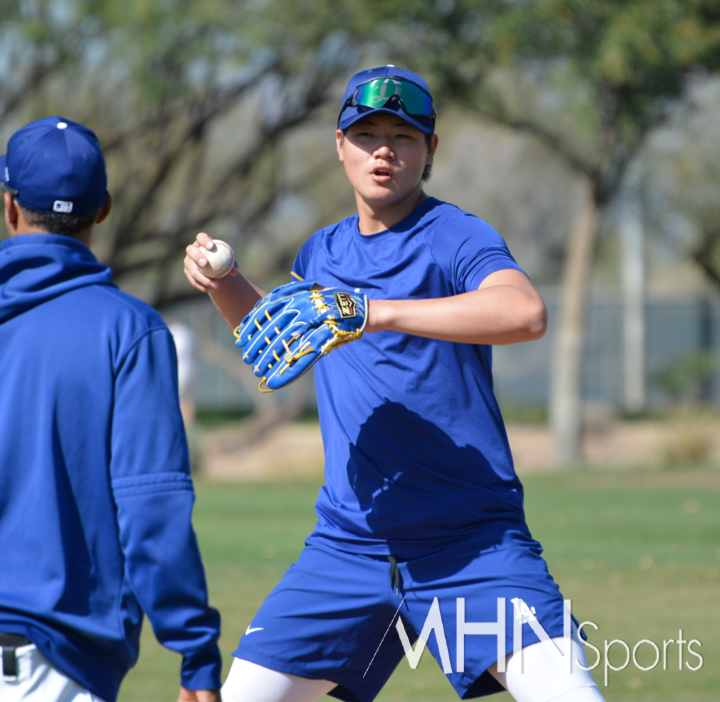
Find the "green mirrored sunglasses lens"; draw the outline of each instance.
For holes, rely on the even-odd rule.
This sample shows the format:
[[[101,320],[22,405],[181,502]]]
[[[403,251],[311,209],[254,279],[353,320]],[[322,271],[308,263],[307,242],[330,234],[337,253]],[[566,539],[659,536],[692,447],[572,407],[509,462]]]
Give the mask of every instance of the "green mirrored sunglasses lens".
[[[430,96],[414,84],[404,80],[391,78],[382,78],[360,85],[354,94],[355,102],[359,105],[375,109],[380,108],[385,105],[390,98],[397,96],[401,101],[406,112],[412,115],[431,116],[433,112],[432,100]]]

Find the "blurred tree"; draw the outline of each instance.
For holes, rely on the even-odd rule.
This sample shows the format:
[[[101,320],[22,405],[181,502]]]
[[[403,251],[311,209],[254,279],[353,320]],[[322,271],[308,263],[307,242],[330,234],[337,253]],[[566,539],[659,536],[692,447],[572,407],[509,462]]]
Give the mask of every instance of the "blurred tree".
[[[381,44],[389,53],[429,78],[435,96],[457,101],[510,127],[530,132],[560,155],[585,183],[586,196],[567,247],[563,287],[563,302],[553,374],[551,414],[556,440],[556,459],[562,465],[581,459],[583,362],[588,302],[596,237],[603,213],[617,195],[628,166],[654,128],[666,120],[676,100],[681,98],[689,76],[720,67],[720,2],[716,0],[464,0],[436,0],[433,4],[416,0],[331,0],[307,0],[301,5],[285,0],[271,2],[277,17],[293,16],[306,41],[311,32],[321,32],[340,27]],[[706,266],[710,256],[701,248],[697,261]],[[279,38],[284,32],[278,21],[273,27]]]
[[[116,282],[160,308],[196,295],[183,278],[181,262],[185,247],[199,230],[208,229],[233,243],[239,257],[262,232],[259,224],[287,190],[301,189],[308,173],[301,173],[293,184],[286,181],[279,145],[284,137],[309,120],[330,96],[333,80],[353,63],[357,56],[350,40],[340,33],[329,32],[309,47],[296,41],[270,46],[261,35],[256,3],[225,0],[147,0],[119,3],[108,0],[0,0],[0,114],[7,136],[24,122],[53,113],[90,125],[98,135],[106,155],[115,207],[109,221],[99,230],[95,249],[101,259],[113,268]],[[295,242],[277,241],[266,269],[285,268],[294,255]]]
[[[709,279],[720,288],[720,227],[716,225],[703,230],[703,237],[700,244],[693,253],[693,258],[705,272]]]
[[[690,83],[687,98],[663,127],[655,132],[641,158],[642,175],[644,183],[644,208],[646,215],[665,246],[685,255],[689,254],[705,273],[708,280],[720,290],[720,198],[717,193],[720,180],[720,130],[716,119],[720,108],[720,76],[699,76]]]
[[[561,463],[580,458],[584,329],[596,234],[603,212],[616,197],[629,164],[654,129],[668,119],[690,76],[717,69],[720,58],[720,2],[716,0],[529,0],[305,0],[234,0],[0,0],[0,123],[6,135],[26,121],[55,112],[94,127],[107,153],[116,208],[97,241],[99,257],[113,266],[119,283],[160,307],[192,296],[180,272],[184,246],[200,228],[232,242],[242,260],[264,233],[259,223],[287,201],[288,193],[318,181],[300,168],[289,183],[281,143],[298,125],[307,124],[329,97],[336,97],[335,79],[352,69],[359,59],[358,47],[377,48],[428,76],[438,101],[453,100],[508,126],[531,133],[563,158],[585,183],[585,196],[566,254],[563,310],[556,361],[552,412]],[[265,271],[288,266],[298,242],[274,238]],[[708,227],[707,246],[698,248],[696,260],[708,270],[717,270],[718,236]]]
[[[93,247],[100,260],[112,266],[116,283],[160,309],[201,296],[186,281],[181,271],[185,248],[202,229],[232,244],[242,268],[266,233],[261,223],[286,204],[287,194],[317,182],[318,159],[294,159],[291,176],[286,167],[289,137],[316,114],[330,95],[335,98],[333,81],[349,69],[357,57],[352,42],[342,32],[325,32],[322,38],[308,45],[294,40],[273,44],[263,35],[258,3],[227,0],[0,0],[0,128],[6,139],[25,122],[54,113],[94,128],[106,154],[114,209],[98,232]],[[307,404],[306,380],[282,397],[258,395],[253,385],[250,395],[258,412],[247,433],[247,441],[258,440],[266,429],[299,414]],[[250,266],[252,275],[264,281],[279,269],[286,277],[299,244],[296,239],[278,236],[264,249],[261,263]],[[247,385],[252,380],[240,358],[208,332],[199,346],[199,356]]]

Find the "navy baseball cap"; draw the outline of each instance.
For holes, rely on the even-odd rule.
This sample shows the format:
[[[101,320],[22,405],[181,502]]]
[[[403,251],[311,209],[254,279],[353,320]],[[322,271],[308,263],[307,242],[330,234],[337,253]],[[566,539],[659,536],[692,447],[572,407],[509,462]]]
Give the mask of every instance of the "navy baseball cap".
[[[354,75],[350,80],[344,95],[338,119],[338,128],[344,130],[362,118],[375,113],[388,113],[398,115],[425,134],[433,134],[435,125],[435,115],[432,98],[426,82],[418,75],[408,70],[390,65],[363,71]]]
[[[104,204],[107,194],[107,180],[105,160],[96,136],[91,130],[79,124],[57,116],[52,116],[34,121],[17,131],[8,142],[7,154],[0,157],[0,177],[3,189],[11,193],[20,204],[31,210],[49,213],[64,213],[81,216],[100,209]]]

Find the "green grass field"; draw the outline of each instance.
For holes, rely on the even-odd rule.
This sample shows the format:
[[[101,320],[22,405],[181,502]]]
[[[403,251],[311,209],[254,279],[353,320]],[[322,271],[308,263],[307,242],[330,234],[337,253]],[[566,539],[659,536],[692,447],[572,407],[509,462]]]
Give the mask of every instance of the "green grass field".
[[[598,628],[587,628],[590,642],[603,651],[604,641],[623,640],[631,647],[645,638],[656,643],[662,654],[663,640],[677,640],[680,628],[684,639],[702,642],[692,648],[705,659],[699,671],[678,670],[678,645],[667,646],[667,670],[662,670],[662,658],[656,669],[644,673],[631,662],[623,672],[609,672],[609,684],[605,688],[601,662],[594,674],[608,702],[635,700],[658,702],[716,702],[720,697],[720,618],[715,602],[720,588],[720,469],[691,467],[664,470],[579,470],[525,477],[527,519],[534,536],[543,544],[549,567],[580,621],[591,620]],[[212,602],[224,616],[221,643],[227,673],[236,643],[263,599],[297,555],[314,523],[313,503],[320,485],[306,483],[241,486],[198,483],[194,520],[206,567]],[[161,648],[146,626],[139,662],[121,687],[120,702],[176,702],[180,656]],[[458,699],[427,650],[415,671],[404,660],[378,699],[384,701],[438,702]],[[636,657],[640,666],[651,666],[655,654],[650,644],[643,644]],[[625,651],[615,644],[609,661],[618,668],[625,661]],[[684,661],[695,667],[700,660],[688,654],[685,643]],[[499,702],[511,701],[506,693],[490,698]]]

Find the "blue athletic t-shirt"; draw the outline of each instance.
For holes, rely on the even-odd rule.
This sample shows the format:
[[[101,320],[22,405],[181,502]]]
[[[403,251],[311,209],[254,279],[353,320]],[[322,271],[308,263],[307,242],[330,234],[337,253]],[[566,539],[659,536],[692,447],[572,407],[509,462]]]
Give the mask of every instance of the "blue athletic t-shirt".
[[[319,520],[311,537],[355,553],[414,555],[441,548],[449,543],[485,531],[492,533],[524,521],[522,487],[515,473],[505,428],[493,390],[490,346],[446,342],[390,331],[369,334],[329,354],[314,366],[321,428],[325,451],[325,483],[315,504]],[[411,215],[386,231],[371,235],[360,234],[357,215],[315,233],[300,250],[293,271],[326,287],[361,290],[371,299],[415,299],[441,298],[476,290],[486,276],[503,268],[520,270],[499,234],[481,219],[434,198],[428,198]]]

